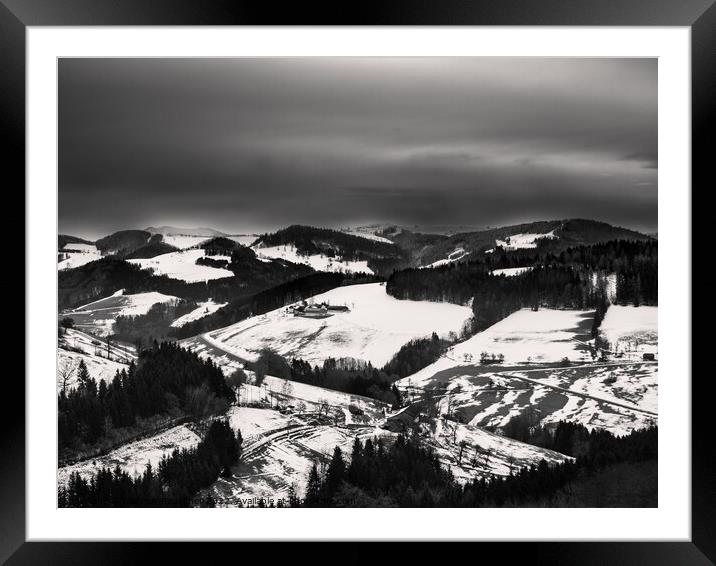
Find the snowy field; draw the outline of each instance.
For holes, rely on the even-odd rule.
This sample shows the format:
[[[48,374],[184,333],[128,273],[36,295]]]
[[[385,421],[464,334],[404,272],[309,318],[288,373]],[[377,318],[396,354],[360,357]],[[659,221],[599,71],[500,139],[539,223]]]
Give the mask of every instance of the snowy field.
[[[207,302],[198,302],[198,307],[190,312],[178,318],[171,323],[171,327],[180,327],[188,323],[202,318],[210,314],[227,305],[229,303],[216,303],[210,299]]]
[[[434,331],[443,336],[452,331],[459,332],[472,313],[470,308],[444,303],[398,300],[386,294],[384,285],[378,283],[340,287],[312,298],[315,303],[326,301],[333,305],[347,305],[351,312],[338,312],[329,318],[315,319],[294,316],[284,307],[209,333],[201,337],[213,346],[245,359],[255,359],[261,349],[268,347],[289,358],[301,358],[313,364],[320,363],[329,358],[343,358],[348,357],[371,362],[375,367],[382,367],[410,339],[428,336]],[[203,340],[184,341],[185,346],[193,347]]]
[[[609,343],[612,350],[622,353],[640,355],[644,353],[656,353],[658,344],[658,306],[641,306],[637,307],[629,306],[611,305],[608,310],[599,330],[602,337]]]
[[[177,297],[155,292],[151,292],[125,295],[121,290],[110,296],[62,313],[61,317],[68,316],[73,319],[76,327],[101,336],[111,334],[114,322],[118,316],[136,316],[146,314],[154,304],[180,301]]]
[[[58,270],[72,269],[103,258],[101,254],[94,245],[86,244],[73,244],[67,243],[60,253],[69,256],[58,262]]]
[[[517,276],[530,271],[534,268],[531,266],[526,267],[509,268],[501,269],[494,270],[490,273],[495,276],[503,275],[508,277]]]
[[[454,412],[464,422],[476,426],[496,428],[504,427],[515,416],[528,412],[543,425],[566,419],[586,426],[604,428],[616,434],[624,434],[656,422],[658,399],[658,364],[620,360],[605,363],[594,361],[586,348],[593,313],[589,311],[560,311],[545,309],[534,311],[523,309],[451,349],[439,360],[416,373],[396,382],[407,398],[426,398],[437,404],[440,413]],[[506,356],[503,364],[480,364],[481,352]],[[566,357],[571,361],[568,367],[561,367],[561,360]]]
[[[167,244],[182,250],[194,247],[212,238],[204,236],[180,235],[162,235],[162,241]]]
[[[342,261],[336,257],[329,257],[321,254],[307,256],[299,254],[295,246],[291,245],[283,245],[271,247],[261,247],[259,246],[252,248],[260,258],[271,259],[282,259],[294,263],[307,265],[318,271],[352,273],[357,272],[371,274],[374,272],[368,267],[367,261]]]
[[[461,366],[437,373],[420,388],[415,388],[410,377],[397,382],[406,399],[425,399],[435,404],[439,414],[454,414],[461,421],[470,425],[498,429],[506,426],[514,416],[529,414],[533,422],[545,425],[563,420],[582,423],[589,428],[599,427],[616,434],[625,434],[655,422],[657,418],[657,365],[653,363],[610,363],[606,364],[586,364],[564,368],[539,364],[512,367],[492,366]]]
[[[201,438],[183,424],[166,430],[156,435],[124,445],[103,456],[92,459],[84,460],[75,464],[63,467],[58,469],[58,484],[65,485],[68,481],[71,473],[77,472],[83,477],[88,479],[95,475],[101,468],[107,467],[113,470],[117,465],[124,471],[135,477],[142,474],[146,467],[147,463],[151,463],[152,467],[156,468],[164,455],[169,456],[176,449],[191,448],[197,445]]]
[[[368,239],[379,242],[385,243],[394,244],[394,242],[384,237],[378,235],[372,232],[358,229],[351,230],[344,230],[343,232],[346,234],[360,237]]]
[[[525,233],[521,233],[509,236],[503,240],[495,239],[495,246],[503,248],[505,250],[530,249],[537,247],[537,240],[542,239],[553,239],[557,238],[553,230],[545,234]]]
[[[136,350],[134,346],[122,343],[113,342],[110,346],[110,359],[107,358],[106,343],[99,340],[76,329],[67,329],[58,341],[57,378],[57,387],[59,391],[64,385],[70,389],[77,386],[77,370],[80,360],[84,361],[90,375],[98,382],[103,379],[109,383],[118,370],[127,369],[129,362],[136,359]]]
[[[188,249],[182,251],[167,253],[152,258],[140,259],[129,259],[128,261],[137,265],[144,269],[152,269],[156,275],[165,275],[170,278],[182,280],[190,283],[230,277],[234,276],[233,272],[226,269],[196,264],[197,259],[205,257],[205,249]],[[208,256],[214,259],[220,259],[216,256]]]
[[[237,235],[228,236],[227,238],[247,247],[251,247],[251,245],[255,242],[259,235],[255,234],[241,234]]]
[[[462,365],[471,365],[480,361],[480,357],[483,352],[497,356],[504,355],[504,364],[517,364],[527,362],[552,362],[559,361],[566,357],[573,361],[578,360],[588,360],[584,346],[579,340],[588,340],[594,311],[581,311],[542,309],[535,311],[528,309],[522,309],[505,318],[494,325],[463,342],[451,347],[443,357],[410,377],[414,386],[428,381],[438,372]]]
[[[98,250],[94,244],[74,243],[68,243],[61,249],[64,251],[70,251],[68,250],[76,251],[82,253],[99,254]]]

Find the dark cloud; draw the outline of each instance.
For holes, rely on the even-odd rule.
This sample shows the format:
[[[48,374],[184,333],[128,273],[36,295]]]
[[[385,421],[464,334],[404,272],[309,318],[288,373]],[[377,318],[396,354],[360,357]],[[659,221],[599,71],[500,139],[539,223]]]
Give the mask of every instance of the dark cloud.
[[[100,234],[121,228],[160,224],[208,225],[231,231],[269,230],[290,223],[333,225],[367,222],[497,225],[510,221],[572,216],[591,217],[656,231],[657,101],[657,60],[641,59],[414,58],[259,58],[255,59],[61,59],[59,66],[59,184],[60,230],[71,233]]]

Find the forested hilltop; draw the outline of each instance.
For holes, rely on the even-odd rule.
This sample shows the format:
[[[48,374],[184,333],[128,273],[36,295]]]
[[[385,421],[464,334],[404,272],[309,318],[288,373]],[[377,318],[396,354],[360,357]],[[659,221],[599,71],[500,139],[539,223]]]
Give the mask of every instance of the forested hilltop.
[[[573,247],[558,253],[539,250],[528,250],[513,252],[496,252],[483,259],[453,263],[430,269],[409,269],[394,273],[387,281],[386,288],[388,293],[400,299],[441,301],[467,305],[471,300],[474,314],[474,330],[479,331],[519,309],[527,307],[534,308],[583,309],[596,308],[606,302],[605,278],[612,274],[615,278],[615,301],[620,304],[655,305],[658,301],[658,244],[656,240],[636,241],[619,241]],[[520,266],[531,268],[518,276],[508,277],[493,273],[494,270]]]
[[[584,219],[566,219],[564,220],[540,221],[489,229],[475,232],[459,233],[438,242],[426,251],[422,256],[420,265],[426,265],[447,257],[454,249],[462,249],[474,258],[499,249],[500,245],[508,248],[515,247],[514,237],[530,235],[535,245],[542,250],[557,253],[567,248],[582,245],[590,245],[614,240],[645,241],[654,240],[649,236],[629,229],[618,227],[602,222]]]

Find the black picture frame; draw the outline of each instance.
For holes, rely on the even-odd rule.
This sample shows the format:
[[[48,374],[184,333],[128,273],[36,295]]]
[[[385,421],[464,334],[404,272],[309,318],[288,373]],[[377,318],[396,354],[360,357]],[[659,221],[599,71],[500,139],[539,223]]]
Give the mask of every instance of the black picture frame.
[[[685,26],[691,29],[692,111],[692,187],[715,186],[710,143],[714,136],[713,111],[716,99],[716,7],[713,0],[500,0],[443,0],[430,3],[405,0],[364,1],[353,4],[333,3],[331,7],[293,3],[283,7],[269,2],[205,0],[0,0],[0,114],[6,146],[3,162],[6,194],[25,184],[25,42],[27,26],[166,25],[382,25]],[[690,542],[582,542],[479,543],[480,549],[465,549],[478,559],[496,551],[513,562],[528,560],[533,564],[710,564],[716,562],[716,470],[712,434],[709,372],[698,375],[692,381],[692,537]],[[164,562],[195,562],[207,559],[206,547],[199,544],[25,542],[25,421],[24,406],[13,415],[3,414],[6,421],[0,431],[0,560],[12,566],[23,564],[124,564],[150,561],[159,552]],[[279,561],[297,552],[291,545],[273,545],[256,550],[272,561]],[[5,374],[6,399],[24,398],[24,384],[16,375]],[[235,544],[225,543],[212,556],[248,557],[248,545],[237,551]],[[355,561],[385,555],[382,548],[347,555]],[[696,230],[692,235],[694,257],[703,250]],[[692,344],[704,342],[707,338],[694,336]],[[664,376],[668,379],[687,379],[691,376]],[[709,225],[699,225],[704,234]]]

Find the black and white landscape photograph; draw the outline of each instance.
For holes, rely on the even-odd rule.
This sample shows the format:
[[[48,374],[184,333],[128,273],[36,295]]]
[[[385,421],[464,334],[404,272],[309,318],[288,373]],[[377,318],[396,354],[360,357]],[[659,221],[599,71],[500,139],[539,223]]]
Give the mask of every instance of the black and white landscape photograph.
[[[57,414],[57,503],[59,507],[232,507],[653,508],[658,506],[658,250],[657,59],[498,57],[260,57],[252,58],[62,58],[58,59]]]

